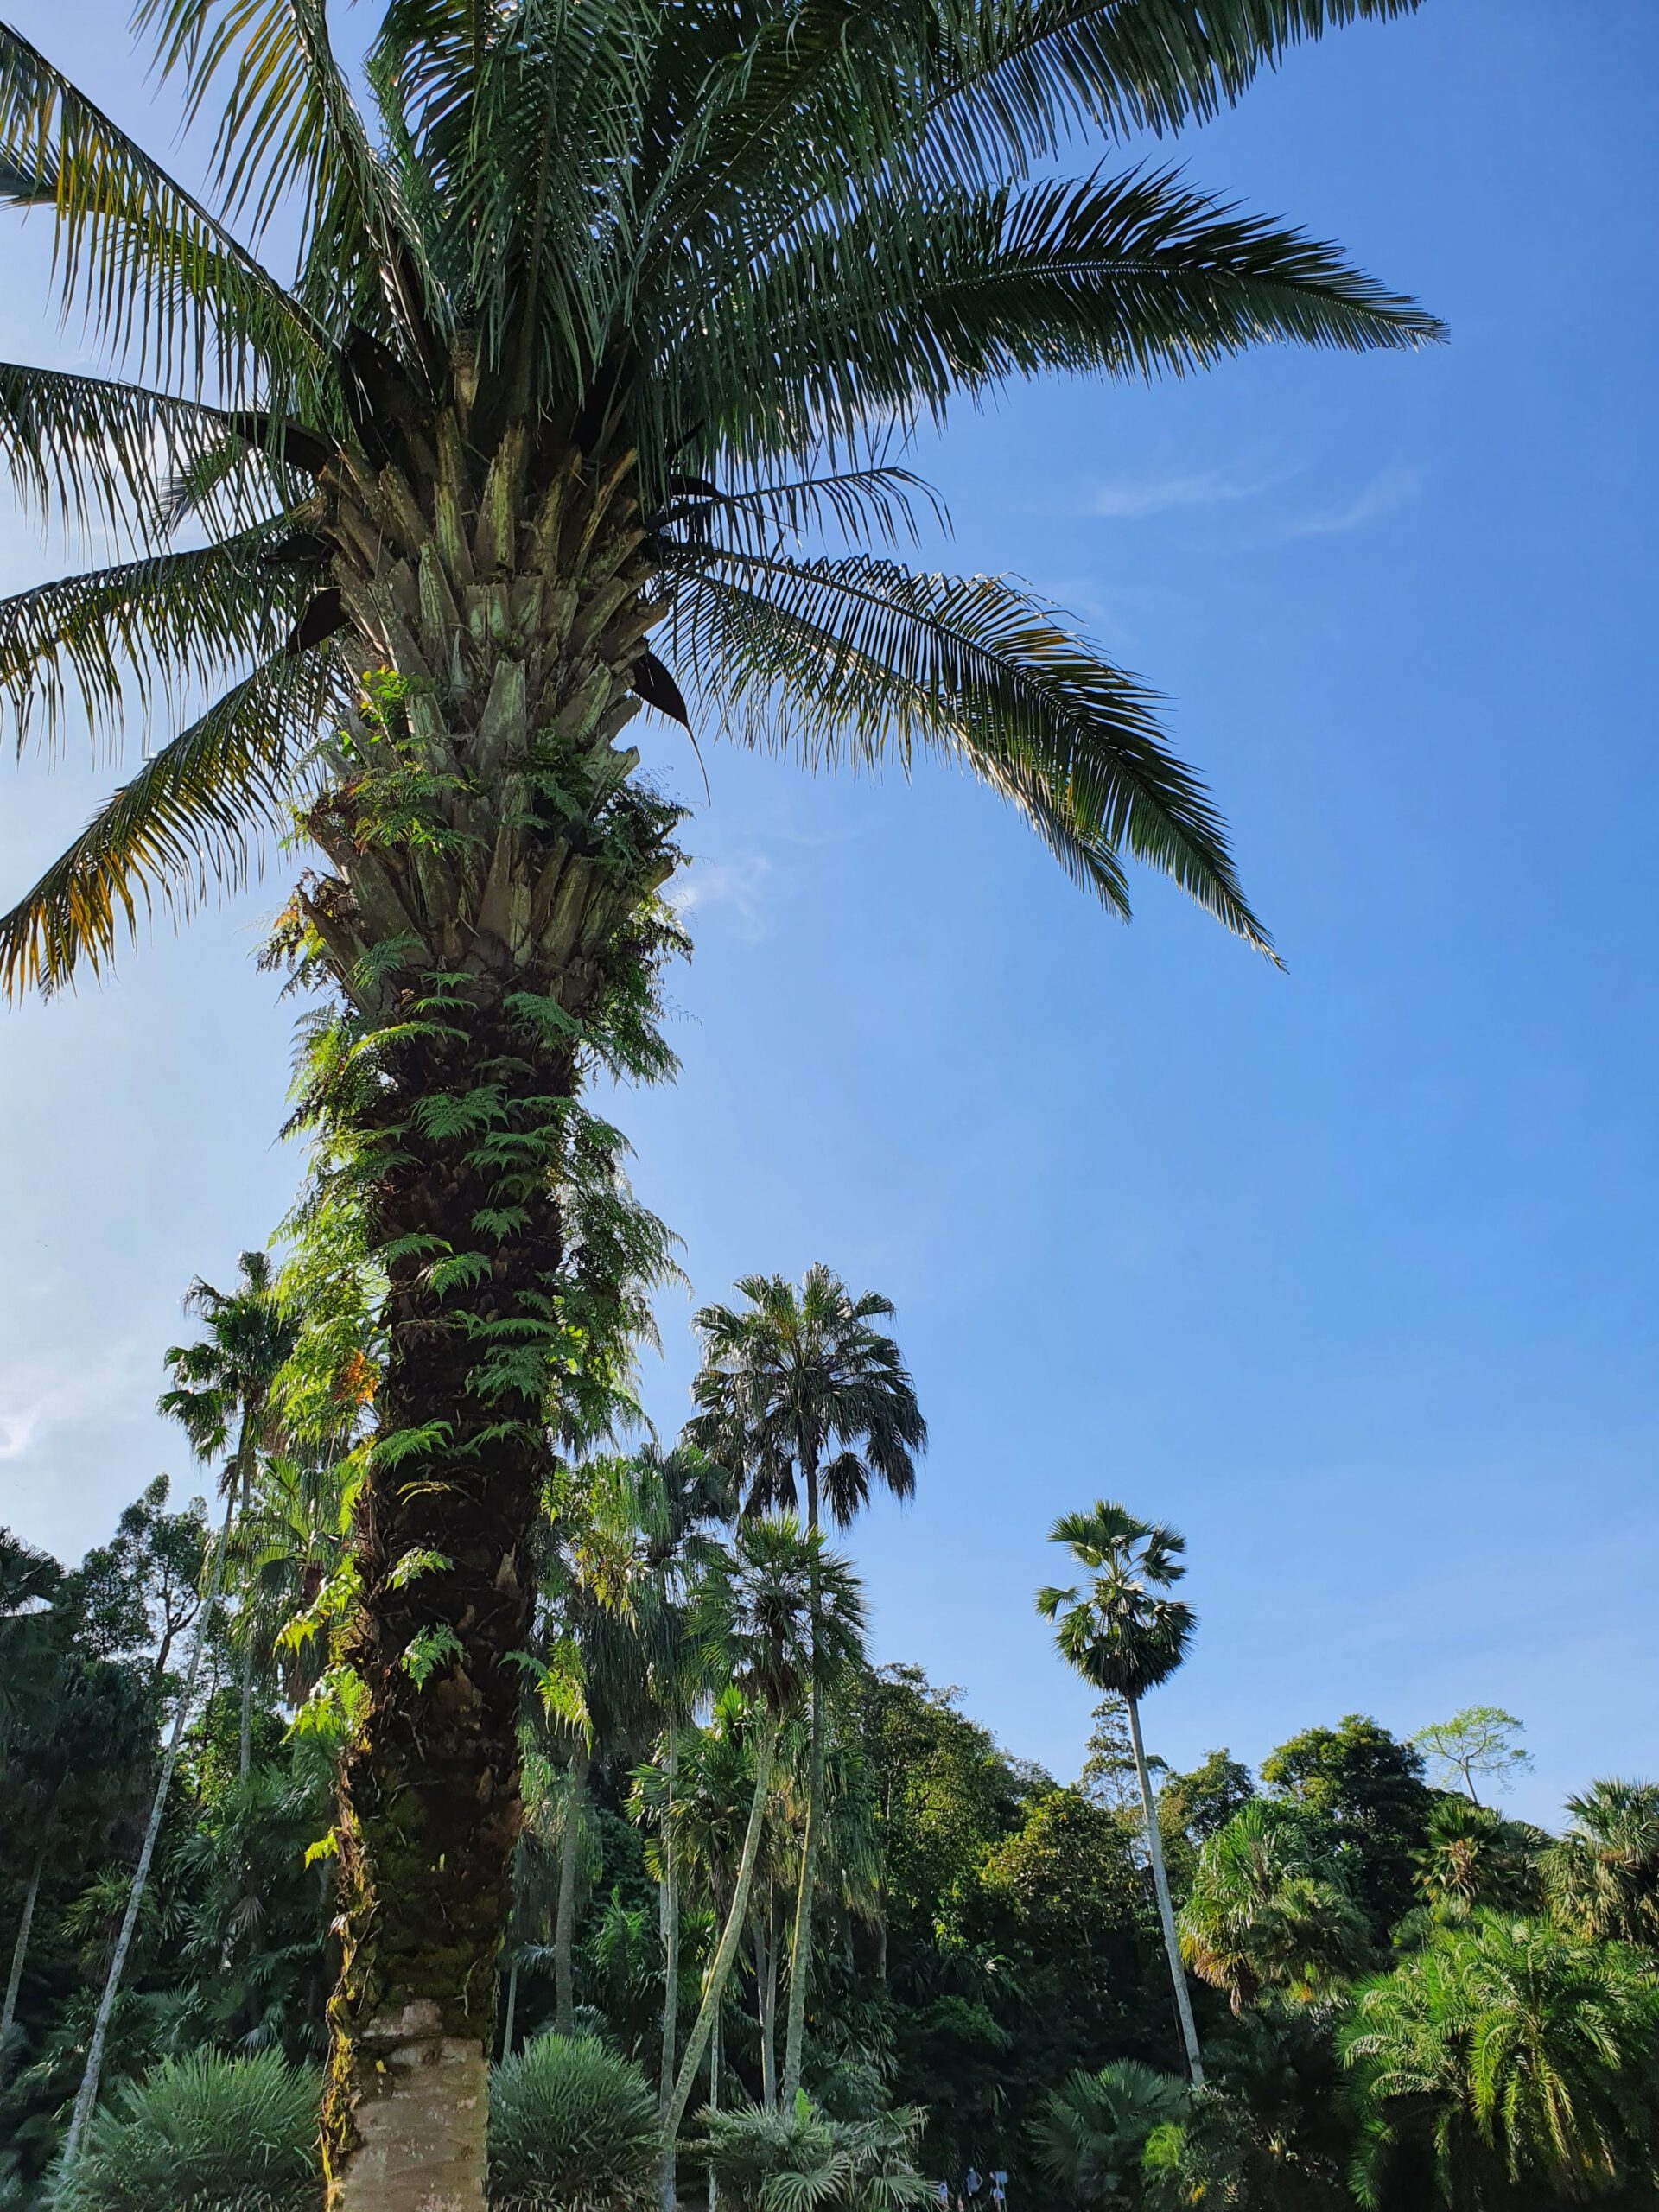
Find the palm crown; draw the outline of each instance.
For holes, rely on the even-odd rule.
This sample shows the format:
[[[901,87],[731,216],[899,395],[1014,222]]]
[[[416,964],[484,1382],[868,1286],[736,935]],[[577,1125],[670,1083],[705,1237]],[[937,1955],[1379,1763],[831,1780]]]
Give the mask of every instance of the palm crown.
[[[1141,1522],[1120,1505],[1102,1501],[1090,1511],[1063,1516],[1050,1531],[1050,1541],[1065,1545],[1091,1577],[1084,1586],[1045,1588],[1036,1596],[1039,1613],[1057,1622],[1056,1642],[1067,1661],[1099,1690],[1137,1700],[1179,1669],[1197,1622],[1188,1605],[1162,1594],[1185,1574],[1185,1540],[1167,1527]]]
[[[1230,99],[1290,43],[1334,22],[1407,13],[1416,0],[389,0],[367,48],[365,106],[330,46],[324,0],[140,0],[137,16],[194,113],[216,116],[219,213],[209,213],[14,31],[0,26],[0,194],[54,211],[58,287],[108,353],[110,378],[0,366],[0,442],[23,490],[83,524],[121,518],[133,557],[0,606],[0,681],[21,728],[53,725],[73,700],[99,723],[210,685],[215,703],[158,748],[0,926],[0,980],[60,982],[156,897],[182,903],[245,867],[252,837],[296,801],[351,891],[315,899],[310,917],[345,970],[385,939],[420,939],[438,965],[471,931],[501,936],[522,961],[558,942],[550,911],[505,914],[490,871],[538,732],[591,751],[645,701],[683,720],[688,691],[751,741],[791,746],[810,761],[938,753],[965,764],[1026,813],[1077,878],[1122,909],[1126,850],[1168,872],[1231,928],[1265,946],[1202,787],[1161,746],[1149,696],[1009,582],[918,573],[892,557],[923,489],[885,459],[892,436],[1013,377],[1056,370],[1179,374],[1271,339],[1353,349],[1413,346],[1434,322],[1297,231],[1236,213],[1162,169],[1064,181],[1048,171],[1071,135],[1166,129]],[[365,673],[391,665],[421,693],[408,718],[439,830],[422,868],[365,854],[360,810],[315,805],[362,765],[315,753],[318,734],[357,705]],[[296,274],[279,282],[251,250],[278,207],[301,213]],[[824,524],[857,550],[802,552],[794,537]],[[172,550],[171,531],[189,515],[207,542]]]

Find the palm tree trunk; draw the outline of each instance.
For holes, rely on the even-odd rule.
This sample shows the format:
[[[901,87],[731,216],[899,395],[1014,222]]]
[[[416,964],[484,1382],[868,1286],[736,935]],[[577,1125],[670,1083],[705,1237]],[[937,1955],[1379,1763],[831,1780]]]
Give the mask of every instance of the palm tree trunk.
[[[757,1742],[754,1793],[730,1904],[696,2020],[690,2033],[669,2108],[664,2117],[664,2158],[671,2165],[676,2139],[739,1946],[750,1897],[769,1797],[778,1732],[776,1721],[769,1718],[763,1725]]]
[[[810,1975],[813,1919],[824,1775],[824,1712],[817,1664],[819,1595],[818,1564],[815,1548],[811,1563],[811,1681],[810,1688],[810,1758],[799,1886],[791,1952],[788,2006],[781,2100],[785,2109],[791,2107],[800,2086],[803,2069],[806,2010]],[[810,1536],[817,1534],[819,1516],[816,1448],[809,1439],[803,1450]]]
[[[722,2011],[718,2005],[715,2012],[710,2035],[709,2053],[709,2110],[719,2111],[722,2046]],[[708,2212],[716,2212],[719,2184],[712,2164],[708,2172]]]
[[[556,2004],[556,2032],[567,2037],[575,2033],[575,2016],[573,1957],[581,1828],[590,1760],[586,1750],[578,1748],[570,1758],[563,1836],[554,1939]]]
[[[769,1879],[763,1910],[757,1923],[757,2002],[760,2050],[763,2110],[776,2110],[778,2099],[776,2018],[779,1941],[773,1885]]]
[[[1149,1857],[1173,1986],[1176,2011],[1192,2083],[1196,2089],[1204,2088],[1205,2077],[1173,1916],[1154,1797],[1140,1730],[1137,1700],[1126,1696],[1126,1706],[1145,1821]]]
[[[16,2017],[22,1974],[28,1950],[34,1915],[48,1847],[43,1842],[34,1863],[25,1892],[3,2005],[0,2008],[0,2087],[3,2087],[10,2071],[11,2039]]]
[[[238,1781],[247,1782],[251,1771],[251,1707],[254,1657],[251,1636],[243,1656],[240,1696],[238,1747]]]
[[[530,481],[522,421],[486,454],[461,404],[432,425],[429,468],[409,474],[346,454],[325,487],[335,575],[350,625],[340,653],[365,679],[327,792],[305,821],[333,868],[300,896],[344,1001],[327,1046],[370,1079],[319,1084],[317,1114],[363,1195],[366,1242],[385,1266],[387,1360],[377,1398],[378,1445],[359,1491],[353,1538],[361,1599],[341,1657],[365,1687],[364,1718],[345,1761],[339,1821],[343,1974],[334,2000],[323,2133],[331,2212],[484,2212],[486,2082],[520,1820],[520,1659],[530,1647],[536,1528],[550,1468],[547,1402],[565,1382],[568,1190],[601,1191],[611,1141],[580,1115],[577,1043],[612,1020],[633,1026],[666,941],[650,902],[673,869],[676,810],[632,781],[639,755],[614,742],[640,703],[631,687],[656,608],[645,597],[656,562],[629,467],[591,468],[578,451]],[[583,1283],[595,1306],[590,1338],[626,1331],[624,1285]]]
[[[662,2041],[658,2103],[659,2113],[668,2112],[674,2088],[679,1987],[679,1909],[674,1834],[677,1770],[677,1729],[671,1713],[667,1723],[666,1789],[661,1840],[663,1875],[659,1902],[664,1988],[662,2020]],[[665,2160],[662,2177],[662,2212],[673,2212],[675,2195],[673,2163]]]
[[[210,1626],[219,1597],[232,1519],[236,1509],[236,1492],[232,1486],[220,1533],[213,1552],[208,1588],[195,1618],[191,1654],[159,1774],[140,1853],[130,1886],[126,1906],[100,1999],[80,2084],[62,2152],[61,2171],[67,2175],[73,2168],[87,2124],[96,2106],[108,2031],[145,1891],[173,1776],[194,1700]]]
[[[512,1953],[508,1976],[502,2044],[502,2056],[505,2060],[512,2055],[514,2039],[517,1998],[520,1964],[519,1951],[515,1948]]]

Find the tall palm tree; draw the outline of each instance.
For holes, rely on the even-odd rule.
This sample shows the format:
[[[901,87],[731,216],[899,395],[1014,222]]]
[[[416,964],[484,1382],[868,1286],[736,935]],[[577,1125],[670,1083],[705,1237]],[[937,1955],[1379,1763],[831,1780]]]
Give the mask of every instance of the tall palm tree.
[[[1443,2200],[1455,2209],[1513,2202],[1518,2187],[1528,2202],[1601,2194],[1628,2177],[1652,2183],[1650,2082],[1659,2055],[1659,1988],[1642,1955],[1620,1946],[1588,1943],[1539,1923],[1481,1910],[1465,1924],[1439,1929],[1424,1949],[1357,1989],[1338,2039],[1342,2058],[1355,2075],[1364,2125],[1351,2179],[1362,2203],[1376,2204],[1397,2146],[1415,2143],[1431,2157]]]
[[[670,2156],[746,1925],[770,1796],[779,1736],[785,1718],[808,1697],[817,1678],[848,1670],[862,1656],[862,1592],[846,1561],[823,1549],[821,1533],[804,1534],[786,1514],[740,1521],[728,1554],[711,1566],[701,1594],[708,1640],[731,1681],[747,1694],[754,1710],[753,1791],[724,1923],[664,2124]]]
[[[229,1451],[220,1485],[236,1516],[251,1516],[260,1459],[279,1440],[272,1391],[298,1338],[298,1323],[282,1304],[270,1254],[257,1249],[239,1255],[236,1288],[226,1294],[198,1277],[185,1295],[185,1310],[203,1320],[206,1333],[192,1344],[170,1348],[165,1356],[174,1384],[159,1400],[159,1410],[180,1421],[200,1459]],[[242,1649],[238,1777],[245,1782],[250,1768],[251,1693],[257,1652],[257,1611],[245,1606],[236,1629]]]
[[[798,1288],[780,1276],[751,1276],[736,1285],[747,1306],[710,1305],[694,1317],[704,1356],[692,1389],[699,1409],[687,1432],[716,1459],[740,1472],[748,1511],[804,1505],[808,1535],[819,1532],[822,1506],[844,1529],[879,1483],[901,1499],[913,1495],[916,1457],[925,1447],[926,1430],[910,1374],[893,1338],[874,1325],[894,1316],[893,1303],[874,1292],[855,1296],[827,1266],[809,1267]],[[799,1882],[791,1955],[782,2101],[791,2105],[801,2080],[823,1796],[826,1682],[815,1672],[811,1693],[810,1759]]]
[[[574,1351],[626,1326],[605,1273],[632,1218],[613,1206],[617,1140],[575,1103],[593,1066],[665,1067],[652,1019],[677,813],[642,782],[626,727],[643,704],[824,764],[936,755],[964,766],[1020,810],[1079,882],[1121,912],[1130,856],[1169,874],[1230,929],[1266,949],[1208,795],[1163,745],[1150,696],[1020,587],[913,571],[894,557],[919,489],[883,458],[893,436],[1025,374],[1185,372],[1274,339],[1354,351],[1420,345],[1438,326],[1300,231],[1239,214],[1166,170],[1057,176],[1061,146],[1211,115],[1301,39],[1417,0],[754,1],[663,8],[653,0],[384,0],[366,26],[366,110],[331,47],[327,0],[137,0],[137,24],[217,150],[208,207],[11,29],[0,26],[0,195],[47,213],[58,306],[85,321],[105,373],[0,366],[0,448],[38,505],[129,540],[116,563],[0,602],[0,684],[19,722],[48,735],[69,709],[146,740],[143,761],[0,924],[0,987],[57,986],[111,957],[124,924],[242,877],[265,830],[295,825],[321,856],[288,909],[278,943],[336,997],[315,1038],[311,1107],[389,1282],[378,1444],[357,1507],[360,1611],[346,1656],[366,1688],[340,1819],[344,1954],[327,2129],[331,2185],[341,2203],[386,2205],[418,2151],[426,2202],[476,2209],[483,2192],[483,2073],[518,1820],[519,1668],[532,1605],[528,1545],[549,1464],[547,1399],[569,1389]],[[290,278],[258,257],[276,215],[298,241]],[[169,728],[153,723],[192,695],[210,702]],[[794,543],[821,523],[849,550]]]
[[[1192,2084],[1202,2088],[1204,2073],[1175,1926],[1156,1810],[1140,1725],[1139,1700],[1179,1669],[1197,1622],[1189,1605],[1166,1594],[1185,1574],[1185,1541],[1170,1528],[1139,1521],[1120,1504],[1102,1500],[1090,1510],[1062,1516],[1050,1531],[1050,1541],[1065,1548],[1090,1580],[1072,1587],[1045,1586],[1035,1598],[1039,1615],[1056,1623],[1056,1643],[1069,1663],[1096,1689],[1123,1698],[1141,1800],[1147,1844],[1182,2040]]]
[[[1306,2000],[1330,1989],[1365,1964],[1370,1948],[1367,1927],[1332,1852],[1300,1808],[1256,1798],[1204,1842],[1179,1928],[1184,1956],[1203,1980],[1226,1993],[1235,2016],[1256,2002],[1264,1988],[1287,1991]]]
[[[1566,1835],[1543,1855],[1543,1870],[1553,1914],[1564,1926],[1592,1938],[1620,1941],[1659,1953],[1659,1784],[1612,1778],[1594,1782],[1587,1791],[1566,1802],[1572,1825]]]

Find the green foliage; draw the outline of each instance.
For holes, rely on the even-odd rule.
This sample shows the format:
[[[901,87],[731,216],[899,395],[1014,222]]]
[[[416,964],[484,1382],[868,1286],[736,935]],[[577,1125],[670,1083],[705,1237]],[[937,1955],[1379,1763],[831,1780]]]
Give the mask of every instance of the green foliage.
[[[1478,1781],[1488,1783],[1501,1791],[1531,1765],[1531,1756],[1517,1741],[1525,1725],[1498,1707],[1476,1706],[1461,1710],[1446,1721],[1429,1725],[1414,1734],[1413,1743],[1436,1771],[1434,1778],[1461,1788],[1478,1803]]]
[[[167,2061],[137,2081],[121,2083],[112,2105],[94,2116],[72,2175],[59,2182],[52,2196],[53,2212],[320,2212],[323,2193],[315,2140],[319,2079],[271,2054],[231,2059],[203,2051],[178,2061]]]
[[[1366,1926],[1344,1878],[1340,1859],[1321,1822],[1295,1806],[1256,1799],[1247,1803],[1205,1841],[1179,1923],[1183,1955],[1204,1980],[1225,1992],[1236,2014],[1271,1988],[1306,1999],[1325,1991],[1365,1963],[1370,1950]]]
[[[691,2146],[741,2212],[902,2212],[925,2205],[934,2198],[934,2186],[914,2165],[925,2116],[915,2109],[890,2110],[863,2120],[839,2120],[829,2117],[800,2092],[791,2107],[775,2110],[703,2111],[703,2138]]]
[[[1336,1728],[1317,1727],[1302,1732],[1263,1759],[1260,1776],[1270,1791],[1299,1805],[1327,1825],[1338,1848],[1354,1895],[1367,1916],[1374,1942],[1385,1943],[1390,1929],[1413,1903],[1415,1857],[1425,1839],[1433,1799],[1423,1781],[1422,1757],[1410,1744],[1399,1741],[1367,1716],[1350,1714]]]
[[[653,2202],[661,2137],[654,2099],[637,2066],[611,2052],[594,2037],[538,2038],[497,2067],[492,2077],[489,2137],[490,2201],[494,2212],[641,2212]]]
[[[1055,1640],[1063,1656],[1096,1689],[1136,1701],[1180,1667],[1197,1621],[1185,1603],[1163,1594],[1185,1575],[1184,1540],[1172,1529],[1140,1522],[1120,1505],[1102,1500],[1089,1512],[1063,1516],[1051,1529],[1050,1541],[1067,1549],[1090,1577],[1085,1585],[1070,1588],[1048,1587],[1037,1593],[1038,1612],[1057,1624]]]
[[[1092,2074],[1078,2070],[1049,2095],[1031,2129],[1044,2170],[1070,2204],[1116,2212],[1143,2203],[1141,2169],[1147,2142],[1156,2130],[1179,2124],[1188,2110],[1192,2093],[1185,2082],[1135,2061],[1116,2061]]]
[[[1430,2155],[1442,2196],[1449,2204],[1495,2202],[1505,2184],[1572,2197],[1607,2191],[1629,2178],[1653,2179],[1651,2080],[1659,2053],[1659,1987],[1637,1953],[1577,1939],[1542,1923],[1478,1910],[1465,1925],[1439,1929],[1421,1952],[1360,1987],[1338,2039],[1360,2099],[1364,2124],[1352,2180],[1363,2202],[1376,2203],[1402,2149]]]

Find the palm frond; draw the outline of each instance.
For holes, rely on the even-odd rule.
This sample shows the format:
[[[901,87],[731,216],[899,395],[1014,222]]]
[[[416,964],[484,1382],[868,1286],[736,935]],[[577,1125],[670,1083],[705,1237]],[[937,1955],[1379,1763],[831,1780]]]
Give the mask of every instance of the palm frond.
[[[0,364],[0,453],[17,491],[44,513],[59,515],[81,532],[103,528],[119,537],[152,543],[168,530],[168,488],[226,448],[228,418],[215,409],[126,382],[14,364]],[[258,444],[235,439],[236,468],[224,472],[206,505],[217,521],[243,524],[276,505],[276,486]]]
[[[317,335],[288,292],[228,232],[16,30],[0,22],[0,200],[53,208],[58,226],[54,276],[66,311],[81,310],[93,333],[108,348],[168,379],[182,375],[201,382],[210,365],[228,389],[238,389],[261,367],[293,373],[319,365]]]
[[[1227,926],[1271,957],[1271,943],[1240,888],[1221,821],[1199,781],[1166,749],[1146,690],[1102,660],[1064,626],[1053,608],[1001,578],[931,575],[871,557],[797,559],[730,550],[709,553],[680,587],[669,634],[709,696],[726,709],[747,742],[790,747],[815,766],[845,758],[861,766],[891,756],[906,768],[918,748],[963,764],[1020,809],[1074,878],[1120,914],[1129,911],[1122,850],[1163,871]]]
[[[722,493],[705,483],[683,484],[659,522],[679,526],[690,543],[705,542],[717,533],[724,542],[743,549],[775,547],[781,537],[796,538],[831,527],[853,543],[917,541],[924,510],[937,528],[949,528],[949,517],[941,496],[920,477],[903,467],[880,466],[794,478],[754,480],[738,492]]]
[[[140,904],[149,913],[158,895],[175,913],[188,912],[215,885],[226,893],[244,882],[262,834],[281,821],[283,797],[333,696],[337,679],[327,647],[298,656],[275,655],[157,753],[101,808],[84,832],[0,923],[0,994],[15,996],[35,986],[50,992],[68,982],[82,963],[99,973],[112,955],[122,924],[136,937]]]
[[[1262,219],[1246,217],[1162,172],[897,196],[878,192],[842,222],[796,238],[683,340],[676,357],[685,415],[721,423],[739,451],[791,451],[815,434],[846,448],[868,436],[870,420],[942,419],[953,396],[982,391],[1014,377],[1055,370],[1143,378],[1194,372],[1250,346],[1280,340],[1353,351],[1414,347],[1443,335],[1436,319],[1353,268],[1337,248]]]
[[[186,683],[209,688],[239,667],[272,654],[292,628],[308,587],[305,575],[283,558],[283,531],[278,524],[196,550],[158,555],[59,580],[0,601],[0,700],[10,707],[21,747],[38,721],[50,741],[59,734],[67,702],[73,698],[95,731],[113,729],[123,719],[128,685],[145,712],[156,695],[171,702]]]

